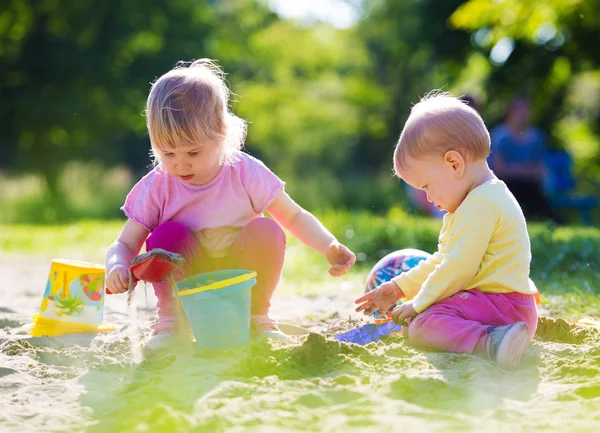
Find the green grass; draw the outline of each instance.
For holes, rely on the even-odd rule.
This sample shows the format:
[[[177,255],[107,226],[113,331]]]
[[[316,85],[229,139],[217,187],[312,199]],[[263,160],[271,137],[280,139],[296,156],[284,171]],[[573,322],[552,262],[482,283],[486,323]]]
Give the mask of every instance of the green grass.
[[[0,214],[0,223],[9,224],[21,223],[32,224],[46,224],[74,222],[84,219],[106,219],[117,218],[122,215],[119,209],[134,181],[132,171],[123,167],[106,168],[100,164],[92,162],[70,162],[60,175],[58,198],[53,198],[46,189],[44,181],[40,176],[31,174],[14,177],[5,176],[0,171],[0,200],[3,205]]]
[[[21,254],[47,258],[64,258],[88,261],[103,264],[109,246],[117,237],[124,224],[124,220],[113,220],[111,221],[80,221],[72,224],[54,225],[0,225],[0,253]],[[329,266],[324,257],[301,244],[290,236],[288,240],[287,256],[281,288],[283,293],[308,295],[336,293],[339,289],[340,282],[344,288],[351,284],[355,287],[362,285],[367,273],[364,267],[350,275],[337,279],[330,278],[327,273]]]
[[[376,215],[366,212],[331,211],[318,215],[322,222],[333,231],[337,237],[357,254],[358,260],[357,265],[349,275],[340,279],[333,279],[327,276],[328,265],[324,258],[289,236],[281,290],[285,293],[314,294],[332,294],[349,287],[357,288],[362,285],[370,267],[380,258],[393,250],[409,247],[432,252],[436,247],[441,221],[412,216],[396,208],[389,211],[387,215]],[[532,249],[532,276],[544,298],[544,304],[569,316],[599,314],[600,274],[600,230],[592,228],[568,227],[555,228],[547,225],[531,225],[530,230]],[[17,253],[52,258],[58,257],[85,260],[102,263],[107,249],[118,235],[123,225],[123,220],[106,221],[83,221],[62,225],[0,225],[0,251],[7,253]]]
[[[92,261],[102,263],[108,247],[117,237],[124,224],[120,219],[111,221],[80,221],[72,224],[54,225],[28,225],[24,224],[0,225],[0,251],[8,253],[18,253],[50,258],[67,258]]]
[[[3,210],[0,214],[0,251],[33,255],[51,258],[60,257],[103,263],[107,248],[117,236],[122,226],[120,207],[134,180],[133,174],[125,168],[106,168],[94,163],[73,162],[67,165],[60,178],[61,200],[60,206],[47,193],[39,176],[30,175],[13,178],[0,175],[0,199],[3,203]],[[414,216],[399,208],[392,208],[386,214],[378,215],[365,211],[335,211],[321,212],[318,217],[339,239],[356,253],[358,262],[351,275],[338,280],[327,277],[327,264],[321,256],[288,237],[287,259],[284,267],[282,288],[292,293],[335,293],[339,288],[339,281],[360,286],[372,264],[389,252],[408,247],[433,252],[436,248],[441,221]],[[566,227],[556,228],[547,225],[539,224],[530,226],[532,250],[532,277],[543,294],[573,293],[574,288],[588,295],[600,294],[600,230],[592,228]],[[379,179],[374,184],[364,185],[355,194],[376,194],[369,189],[376,185],[390,197],[394,197],[396,187]],[[367,198],[363,197],[358,202],[367,203]]]

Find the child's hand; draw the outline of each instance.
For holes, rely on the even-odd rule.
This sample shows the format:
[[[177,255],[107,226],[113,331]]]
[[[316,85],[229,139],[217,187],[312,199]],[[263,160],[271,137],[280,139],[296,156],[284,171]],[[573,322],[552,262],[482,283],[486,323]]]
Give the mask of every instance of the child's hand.
[[[341,276],[347,273],[352,267],[356,261],[356,256],[345,246],[339,243],[334,243],[326,255],[327,260],[332,266],[329,270],[329,274],[335,277]]]
[[[374,290],[357,299],[355,303],[360,305],[356,309],[357,313],[363,311],[365,315],[369,315],[379,310],[382,315],[386,313],[392,305],[405,296],[401,289],[392,281],[390,281],[382,284]]]
[[[128,290],[129,278],[129,271],[127,267],[122,265],[115,265],[111,270],[108,275],[106,279],[106,286],[112,294],[117,294],[122,293]]]
[[[394,323],[404,326],[409,326],[405,319],[417,317],[418,313],[415,310],[412,304],[412,301],[409,301],[393,309],[392,315],[392,319]]]

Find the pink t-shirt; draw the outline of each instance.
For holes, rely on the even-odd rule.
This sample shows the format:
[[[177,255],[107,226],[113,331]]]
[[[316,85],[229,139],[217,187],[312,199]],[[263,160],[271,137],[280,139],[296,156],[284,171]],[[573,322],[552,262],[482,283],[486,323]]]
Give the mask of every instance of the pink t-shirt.
[[[128,195],[122,208],[125,214],[151,232],[161,223],[171,221],[181,223],[192,232],[209,256],[216,257],[226,256],[229,248],[238,234],[252,219],[262,216],[275,197],[284,187],[284,183],[259,160],[243,152],[236,152],[236,160],[230,165],[226,165],[212,181],[203,185],[190,185],[178,178],[171,176],[159,165],[142,178],[132,189]]]

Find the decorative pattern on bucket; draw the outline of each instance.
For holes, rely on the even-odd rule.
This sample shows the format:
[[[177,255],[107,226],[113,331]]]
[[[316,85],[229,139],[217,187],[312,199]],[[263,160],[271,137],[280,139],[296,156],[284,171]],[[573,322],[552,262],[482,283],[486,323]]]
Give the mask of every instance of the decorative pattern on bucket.
[[[249,343],[250,337],[250,324],[251,290],[256,282],[256,272],[245,270],[224,270],[195,275],[177,283],[180,299],[197,344],[201,348],[228,348],[242,346]]]
[[[104,303],[104,267],[84,262],[61,259],[54,259],[52,263],[48,279],[39,312],[33,318],[34,326],[31,330],[31,335],[57,335],[72,332],[87,332],[94,331],[101,332],[110,331],[116,329],[102,324]]]

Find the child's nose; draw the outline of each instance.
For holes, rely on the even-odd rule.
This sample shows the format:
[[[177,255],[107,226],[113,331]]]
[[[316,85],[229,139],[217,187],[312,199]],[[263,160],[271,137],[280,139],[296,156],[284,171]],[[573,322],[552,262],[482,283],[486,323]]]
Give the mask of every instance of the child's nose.
[[[190,164],[186,157],[181,157],[183,158],[178,158],[176,161],[176,168],[188,168]]]
[[[430,197],[428,193],[427,194],[426,193],[428,202],[432,203],[433,201]]]

